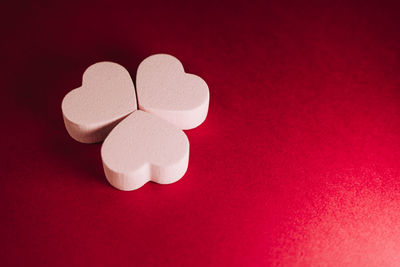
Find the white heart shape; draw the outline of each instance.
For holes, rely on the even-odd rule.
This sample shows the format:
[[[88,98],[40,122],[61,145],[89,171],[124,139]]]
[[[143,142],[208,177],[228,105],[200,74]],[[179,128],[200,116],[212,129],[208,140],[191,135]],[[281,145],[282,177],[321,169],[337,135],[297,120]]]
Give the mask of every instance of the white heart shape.
[[[137,109],[135,89],[129,73],[125,68],[118,64],[110,62],[99,62],[88,67],[83,75],[82,86],[71,91],[65,96],[62,102],[62,108],[63,116],[66,128],[71,137],[80,142],[87,143],[94,143],[103,141],[112,129],[125,117]]]
[[[185,73],[181,62],[176,58],[170,55],[162,54],[157,54],[149,57],[142,61],[137,70],[136,84],[139,109],[146,111],[168,121],[181,129],[191,129],[196,127],[204,121],[207,115],[209,103],[209,90],[207,85],[203,79],[193,74]]]
[[[187,170],[189,157],[189,142],[187,137],[184,132],[173,125],[151,114],[139,110],[134,112],[118,124],[109,134],[102,145],[101,152],[104,170],[108,181],[115,187],[123,191],[133,190],[143,186],[146,182],[151,181],[162,184],[167,184],[175,182],[181,178]]]

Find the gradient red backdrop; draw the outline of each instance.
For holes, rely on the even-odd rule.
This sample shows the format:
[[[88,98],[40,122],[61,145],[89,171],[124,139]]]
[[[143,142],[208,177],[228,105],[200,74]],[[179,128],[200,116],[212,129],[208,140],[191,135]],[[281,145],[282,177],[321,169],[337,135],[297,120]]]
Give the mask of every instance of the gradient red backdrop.
[[[1,115],[0,242],[0,266],[325,266],[400,266],[400,7],[399,2],[371,1],[222,1],[183,1],[166,4],[161,1],[82,1],[22,2],[6,3],[2,17]],[[147,56],[160,52],[172,54],[181,60],[187,71],[201,76],[209,85],[211,98],[208,118],[200,127],[186,132],[191,144],[190,164],[186,175],[177,183],[166,186],[150,183],[135,192],[121,192],[111,187],[104,178],[100,156],[100,144],[88,145],[78,143],[68,136],[62,121],[61,102],[64,95],[81,84],[82,73],[89,65],[102,60],[116,61],[126,67],[134,80],[138,64]]]

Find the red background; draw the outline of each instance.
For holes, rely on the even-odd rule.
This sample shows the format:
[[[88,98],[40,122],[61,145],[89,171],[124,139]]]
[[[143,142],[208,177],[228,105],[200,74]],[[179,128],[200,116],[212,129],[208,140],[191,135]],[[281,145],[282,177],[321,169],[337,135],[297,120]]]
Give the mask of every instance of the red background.
[[[126,2],[112,1],[108,3],[77,1],[32,2],[7,3],[2,15],[1,120],[0,240],[0,265],[5,266],[151,266],[321,266],[400,266],[400,4],[378,1],[311,1],[241,2],[185,1],[167,4],[150,1]],[[181,60],[187,71],[201,76],[209,84],[211,99],[208,118],[200,127],[186,132],[191,144],[190,164],[186,175],[177,183],[166,186],[150,183],[135,192],[121,192],[111,187],[104,177],[100,155],[100,144],[88,145],[78,143],[68,136],[62,121],[61,102],[65,93],[81,85],[82,72],[96,61],[109,60],[117,62],[128,68],[134,80],[138,64],[147,56],[160,52],[172,54]]]

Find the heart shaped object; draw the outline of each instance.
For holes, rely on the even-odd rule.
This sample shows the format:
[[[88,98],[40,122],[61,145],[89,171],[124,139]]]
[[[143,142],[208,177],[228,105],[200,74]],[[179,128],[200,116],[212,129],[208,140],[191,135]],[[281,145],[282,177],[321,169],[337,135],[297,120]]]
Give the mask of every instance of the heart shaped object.
[[[101,154],[105,173],[108,181],[115,187],[123,191],[133,190],[143,186],[146,182],[151,181],[162,184],[167,184],[175,182],[181,178],[185,173],[188,167],[189,151],[189,142],[187,137],[184,132],[173,125],[151,114],[139,110],[134,112],[118,124],[110,133],[106,138],[101,149]]]
[[[125,68],[118,64],[110,62],[99,62],[88,67],[83,75],[82,86],[71,91],[64,97],[62,104],[62,109],[64,121],[67,130],[71,137],[80,142],[85,143],[94,143],[103,141],[112,129],[125,117],[137,109],[135,89],[129,73]]]
[[[157,54],[149,57],[142,61],[137,70],[136,84],[139,109],[146,111],[172,123],[181,129],[191,129],[196,127],[204,121],[207,115],[209,103],[209,90],[205,81],[196,75],[185,73],[181,62],[176,58],[170,55],[164,54]]]

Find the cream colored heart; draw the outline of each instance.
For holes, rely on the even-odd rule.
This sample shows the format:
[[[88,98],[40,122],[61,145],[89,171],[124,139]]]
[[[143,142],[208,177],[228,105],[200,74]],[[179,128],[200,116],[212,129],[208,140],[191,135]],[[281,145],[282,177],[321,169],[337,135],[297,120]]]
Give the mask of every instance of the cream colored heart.
[[[110,62],[100,62],[90,66],[83,74],[82,86],[71,91],[65,96],[62,102],[62,108],[63,116],[66,128],[71,137],[80,142],[85,143],[94,143],[103,141],[112,129],[125,117],[137,109],[135,89],[129,73],[125,68],[118,64]]]
[[[175,182],[181,178],[187,170],[189,157],[189,142],[187,137],[184,132],[168,122],[148,113],[139,110],[134,112],[118,124],[109,134],[102,145],[101,152],[104,170],[108,181],[116,188],[127,191],[136,189],[144,185],[146,182],[151,181],[162,184],[167,184]]]
[[[176,58],[170,55],[162,54],[157,54],[149,57],[142,61],[137,70],[136,85],[139,109],[155,115],[175,125],[181,129],[191,129],[196,127],[204,121],[208,113],[209,99],[209,90],[207,85],[203,79],[193,74],[185,73],[181,62]]]

